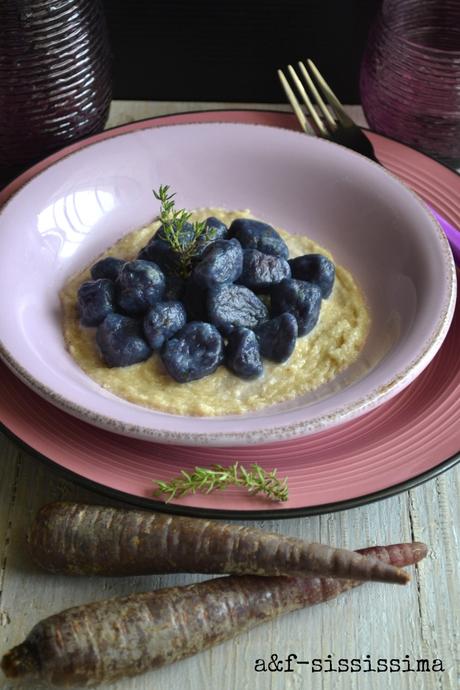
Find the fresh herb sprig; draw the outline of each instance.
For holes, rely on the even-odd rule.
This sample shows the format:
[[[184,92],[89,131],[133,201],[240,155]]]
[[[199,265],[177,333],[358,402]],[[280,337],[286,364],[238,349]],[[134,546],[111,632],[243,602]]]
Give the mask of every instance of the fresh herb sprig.
[[[246,488],[251,495],[263,494],[272,501],[283,502],[288,500],[288,493],[287,478],[278,479],[276,468],[269,473],[256,463],[252,464],[249,471],[237,462],[232,465],[227,467],[217,464],[213,465],[209,468],[197,467],[190,473],[184,470],[180,471],[180,476],[168,482],[158,481],[154,495],[166,494],[168,496],[166,500],[167,503],[174,499],[179,498],[191,493],[209,493],[216,490],[222,490],[230,486],[238,486]]]
[[[185,278],[190,275],[192,268],[192,261],[197,252],[199,243],[203,241],[211,241],[215,235],[215,229],[207,227],[206,221],[197,221],[193,223],[189,223],[192,214],[184,209],[176,210],[174,199],[175,193],[170,191],[169,185],[161,185],[158,191],[153,190],[154,197],[161,202],[161,207],[159,218],[162,225],[162,234],[177,256],[178,272],[181,277]],[[190,232],[187,224],[193,228]]]

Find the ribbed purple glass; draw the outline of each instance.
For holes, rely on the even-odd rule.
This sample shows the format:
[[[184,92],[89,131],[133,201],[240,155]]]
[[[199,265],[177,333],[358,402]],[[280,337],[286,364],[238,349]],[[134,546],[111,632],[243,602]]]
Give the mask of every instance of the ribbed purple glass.
[[[460,0],[383,0],[380,13],[370,33],[362,62],[360,80],[361,102],[370,127],[376,131],[413,146],[457,168],[460,163]]]
[[[105,21],[100,0],[0,0],[0,187],[30,164],[73,141],[101,130],[106,122],[111,98],[111,79],[110,58]]]

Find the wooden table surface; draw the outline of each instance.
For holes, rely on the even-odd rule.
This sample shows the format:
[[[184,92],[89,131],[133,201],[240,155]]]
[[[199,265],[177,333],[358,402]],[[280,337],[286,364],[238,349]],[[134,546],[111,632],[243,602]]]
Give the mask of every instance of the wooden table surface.
[[[110,686],[114,690],[168,690],[175,687],[184,690],[296,690],[302,687],[317,690],[458,690],[460,665],[459,613],[460,468],[454,468],[436,479],[395,497],[363,507],[318,517],[256,522],[265,529],[349,548],[403,541],[420,540],[430,545],[430,555],[413,571],[413,579],[409,586],[366,585],[331,602],[278,619],[211,650],[141,677],[121,681]],[[0,434],[0,656],[12,646],[21,642],[35,622],[67,607],[115,595],[204,579],[189,575],[112,579],[82,579],[58,577],[39,571],[28,558],[25,541],[26,532],[36,510],[44,503],[58,499],[113,503],[58,477]],[[401,669],[407,668],[407,658],[415,668],[417,659],[442,660],[443,671],[341,672],[328,671],[327,659],[365,659],[368,654],[376,666],[377,659],[402,659]],[[210,104],[172,103],[155,104],[119,102],[113,105],[109,126],[153,115],[199,109]],[[311,664],[298,666],[293,673],[254,671],[255,659],[285,658],[291,652],[303,660],[324,659],[323,671],[313,672]],[[13,685],[1,677],[0,686],[3,690],[36,689],[37,683]],[[355,107],[352,115],[360,115]]]

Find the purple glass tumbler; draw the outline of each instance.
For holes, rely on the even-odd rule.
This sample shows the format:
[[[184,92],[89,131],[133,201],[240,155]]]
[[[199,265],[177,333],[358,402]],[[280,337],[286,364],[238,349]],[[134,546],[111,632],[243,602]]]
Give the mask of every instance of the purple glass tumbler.
[[[420,150],[453,167],[460,167],[460,0],[383,0],[380,12],[370,32],[361,67],[360,88],[362,106],[370,127],[377,132],[399,140]]]
[[[0,0],[0,188],[26,167],[65,145],[103,129],[108,115],[111,98],[111,58],[101,0]]]

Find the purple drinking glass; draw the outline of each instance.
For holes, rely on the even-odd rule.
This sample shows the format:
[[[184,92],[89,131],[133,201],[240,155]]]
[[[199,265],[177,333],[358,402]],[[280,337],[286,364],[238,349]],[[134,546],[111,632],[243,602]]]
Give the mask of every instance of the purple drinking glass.
[[[111,58],[101,0],[0,0],[0,187],[37,160],[74,141],[102,130],[107,119],[111,98]]]
[[[383,0],[380,12],[370,32],[362,63],[360,79],[361,102],[370,127],[377,132],[399,140],[441,160],[452,167],[460,167],[460,0]]]

